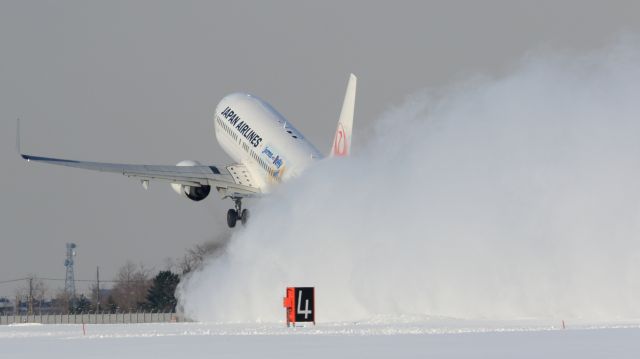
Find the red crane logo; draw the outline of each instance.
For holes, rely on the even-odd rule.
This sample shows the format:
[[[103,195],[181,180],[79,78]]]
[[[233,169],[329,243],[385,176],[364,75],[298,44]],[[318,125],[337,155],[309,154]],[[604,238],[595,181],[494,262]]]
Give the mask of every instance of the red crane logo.
[[[345,132],[341,123],[339,123],[336,132],[334,140],[334,145],[333,152],[334,156],[348,156],[348,141],[347,136]]]

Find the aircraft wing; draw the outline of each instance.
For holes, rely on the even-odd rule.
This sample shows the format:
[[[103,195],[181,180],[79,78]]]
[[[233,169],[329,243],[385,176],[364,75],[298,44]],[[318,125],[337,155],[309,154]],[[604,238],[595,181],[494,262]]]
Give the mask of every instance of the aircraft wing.
[[[156,180],[196,187],[207,185],[217,189],[223,196],[236,197],[253,197],[261,192],[259,187],[255,186],[249,173],[243,165],[235,164],[223,167],[201,165],[197,166],[138,165],[79,161],[73,160],[26,155],[21,153],[21,157],[30,162],[38,162],[97,171],[116,173],[144,181]]]
[[[97,171],[116,173],[141,180],[145,185],[145,181],[156,180],[196,187],[208,185],[216,189],[224,197],[255,197],[261,193],[260,189],[254,182],[249,172],[245,166],[240,164],[233,164],[222,167],[198,165],[194,166],[141,165],[135,164],[125,164],[79,161],[75,160],[45,157],[23,154],[20,149],[20,128],[18,120],[17,126],[16,147],[18,152],[22,158],[29,162],[38,162]]]

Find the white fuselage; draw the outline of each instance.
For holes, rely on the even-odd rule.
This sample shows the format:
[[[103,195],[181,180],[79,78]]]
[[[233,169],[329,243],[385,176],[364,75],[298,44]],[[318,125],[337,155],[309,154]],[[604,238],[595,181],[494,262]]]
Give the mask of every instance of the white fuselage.
[[[223,98],[215,109],[214,124],[216,138],[223,150],[235,161],[247,167],[257,185],[267,192],[271,186],[287,179],[297,176],[313,162],[323,157],[317,149],[277,111],[267,103],[256,97],[245,93],[234,93]]]

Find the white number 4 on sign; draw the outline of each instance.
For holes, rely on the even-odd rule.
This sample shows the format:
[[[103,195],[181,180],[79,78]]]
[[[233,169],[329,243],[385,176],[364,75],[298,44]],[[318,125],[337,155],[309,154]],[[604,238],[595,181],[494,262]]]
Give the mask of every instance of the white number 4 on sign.
[[[305,317],[305,319],[308,319],[308,316],[312,314],[312,312],[309,308],[309,299],[305,299],[305,309],[303,310],[301,309],[302,295],[302,291],[299,291],[298,297],[299,299],[298,301],[297,314],[303,314]]]

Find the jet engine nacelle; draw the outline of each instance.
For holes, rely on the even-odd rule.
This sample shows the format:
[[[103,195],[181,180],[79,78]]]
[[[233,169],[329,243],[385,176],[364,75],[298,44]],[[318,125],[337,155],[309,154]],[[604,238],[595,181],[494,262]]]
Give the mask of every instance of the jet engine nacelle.
[[[182,195],[194,201],[200,201],[206,198],[209,194],[211,189],[209,185],[199,186],[190,186],[176,183],[172,183],[171,186],[174,191],[180,195]],[[201,165],[198,161],[186,160],[178,163],[177,166],[199,166]]]

